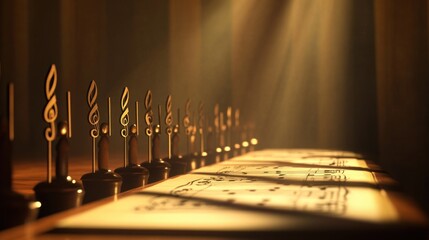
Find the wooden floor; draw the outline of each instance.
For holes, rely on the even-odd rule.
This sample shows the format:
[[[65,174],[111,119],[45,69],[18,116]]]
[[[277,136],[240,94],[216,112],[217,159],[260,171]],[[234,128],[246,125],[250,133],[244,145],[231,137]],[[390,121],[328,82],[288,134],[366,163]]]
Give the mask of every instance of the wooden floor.
[[[33,188],[36,184],[42,181],[46,181],[47,177],[47,166],[46,159],[36,159],[32,158],[30,159],[20,159],[14,160],[13,165],[13,189],[17,192],[25,195],[31,197],[34,195]],[[69,175],[77,181],[80,181],[81,176],[86,173],[91,172],[92,167],[90,155],[81,157],[73,158],[69,160]],[[114,169],[122,166],[122,160],[120,155],[111,157],[110,167],[113,171]],[[52,174],[55,175],[55,166],[53,166]]]

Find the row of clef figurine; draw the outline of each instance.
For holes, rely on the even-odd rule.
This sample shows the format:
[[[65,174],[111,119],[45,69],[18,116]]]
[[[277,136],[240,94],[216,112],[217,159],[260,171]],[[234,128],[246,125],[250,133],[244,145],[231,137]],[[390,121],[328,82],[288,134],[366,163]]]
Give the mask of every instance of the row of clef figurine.
[[[180,110],[177,108],[177,121],[173,125],[172,96],[168,95],[165,104],[165,118],[161,118],[161,106],[158,104],[158,123],[154,124],[154,113],[152,107],[152,92],[148,89],[144,101],[144,121],[145,125],[144,134],[148,137],[146,161],[140,162],[138,156],[138,139],[140,135],[139,116],[139,101],[135,102],[134,124],[131,120],[129,103],[130,93],[127,87],[123,89],[120,101],[121,112],[119,122],[121,126],[120,134],[123,139],[123,166],[112,171],[109,167],[109,139],[112,133],[111,98],[107,98],[108,112],[107,121],[101,122],[99,107],[97,100],[98,94],[98,87],[94,80],[90,82],[87,94],[87,102],[89,107],[88,120],[90,127],[90,136],[92,143],[92,171],[83,175],[79,182],[69,177],[68,170],[70,145],[68,140],[72,137],[71,92],[67,91],[67,119],[56,122],[59,115],[58,100],[56,93],[58,77],[56,65],[52,64],[48,72],[45,83],[45,91],[46,103],[43,113],[43,118],[47,125],[44,132],[44,136],[47,143],[47,173],[46,180],[39,183],[34,187],[35,197],[39,204],[38,217],[43,217],[101,199],[109,197],[116,198],[119,193],[158,182],[173,176],[184,174],[201,167],[220,162],[252,150],[258,142],[253,138],[249,138],[248,129],[241,127],[239,121],[240,113],[238,109],[233,114],[230,106],[225,114],[219,110],[219,105],[215,104],[213,121],[209,122],[204,113],[204,106],[201,102],[198,107],[198,122],[191,111],[191,101],[187,100],[182,124],[186,138],[186,153],[182,155],[179,150],[180,134]],[[5,131],[8,126],[13,127],[13,117],[5,122],[2,117],[2,156],[5,160],[0,161],[6,174],[1,174],[6,185],[2,187],[1,195],[15,206],[19,199],[25,209],[30,205],[28,201],[12,191],[11,182],[10,146],[13,139],[13,130]],[[161,150],[161,138],[162,130],[161,125],[165,125],[165,131],[168,147],[166,157],[162,157]],[[21,215],[12,225],[22,223],[28,214],[27,208]],[[54,141],[56,150],[55,163],[55,176],[52,175],[53,169],[53,147]],[[9,93],[12,97],[9,101],[13,108],[13,84]]]

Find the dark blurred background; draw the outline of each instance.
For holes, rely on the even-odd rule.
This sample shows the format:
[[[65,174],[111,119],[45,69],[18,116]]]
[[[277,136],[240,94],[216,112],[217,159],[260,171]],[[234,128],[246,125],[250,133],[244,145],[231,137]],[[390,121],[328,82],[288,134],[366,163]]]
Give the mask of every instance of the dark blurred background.
[[[5,85],[8,80],[16,84],[16,135],[14,150],[15,158],[42,157],[46,156],[46,143],[43,137],[44,123],[42,113],[45,104],[44,83],[49,66],[55,62],[59,74],[57,93],[61,120],[66,118],[66,90],[72,91],[73,121],[72,156],[90,156],[90,141],[86,95],[90,80],[97,80],[99,93],[98,100],[103,121],[107,121],[106,97],[112,97],[113,122],[112,153],[122,153],[119,131],[120,98],[123,87],[128,86],[130,90],[130,103],[140,100],[140,112],[142,117],[144,96],[148,89],[152,89],[154,106],[163,105],[168,94],[173,95],[173,108],[183,108],[188,96],[192,101],[192,109],[196,110],[199,101],[205,102],[207,115],[212,115],[214,103],[219,103],[223,112],[229,106],[241,109],[242,123],[253,127],[261,148],[330,148],[356,151],[367,154],[388,170],[425,209],[429,210],[429,178],[426,172],[429,167],[429,0],[264,0],[157,0],[93,1],[75,0],[0,0],[1,114],[5,113]],[[142,136],[140,142],[143,155],[147,140]]]

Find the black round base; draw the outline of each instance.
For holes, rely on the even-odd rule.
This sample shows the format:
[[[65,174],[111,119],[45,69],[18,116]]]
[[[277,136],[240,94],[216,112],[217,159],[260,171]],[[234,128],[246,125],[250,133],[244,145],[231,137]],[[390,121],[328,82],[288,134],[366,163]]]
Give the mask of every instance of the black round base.
[[[189,154],[184,156],[183,155],[182,160],[187,163],[185,164],[187,165],[186,172],[189,172],[198,169],[200,164],[198,163],[197,159],[194,154]]]
[[[211,151],[213,152],[209,152],[205,158],[206,160],[206,165],[210,165],[215,164],[221,162],[221,156],[215,151]]]
[[[187,173],[187,164],[182,157],[183,156],[174,156],[170,159],[165,159],[165,161],[169,163],[171,166],[170,177],[171,177],[184,174]]]
[[[40,202],[41,205],[38,216],[39,218],[43,217],[59,212],[69,209],[77,207],[81,205],[84,194],[83,188],[80,184],[73,180],[61,179],[53,179],[52,183],[45,182],[41,182],[37,184],[34,188],[36,200]]]
[[[163,159],[156,159],[149,162],[144,162],[140,165],[142,166],[149,170],[149,175],[148,184],[153,183],[158,181],[168,179],[171,168],[171,166],[168,162],[161,160]]]
[[[111,196],[117,195],[121,191],[122,179],[120,175],[110,171],[99,170],[94,173],[88,173],[83,175],[81,179],[85,190],[85,196],[83,202],[85,204],[97,200]]]
[[[122,183],[121,192],[124,192],[130,190],[134,188],[141,187],[147,184],[148,182],[149,175],[149,171],[145,168],[139,165],[128,165],[127,167],[123,167],[115,169],[115,173],[119,174],[122,178]]]
[[[0,192],[0,197],[1,201],[0,208],[0,230],[6,229],[12,227],[23,224],[29,219],[30,213],[30,209],[29,205],[30,203],[24,196],[14,192],[10,191],[11,192]]]

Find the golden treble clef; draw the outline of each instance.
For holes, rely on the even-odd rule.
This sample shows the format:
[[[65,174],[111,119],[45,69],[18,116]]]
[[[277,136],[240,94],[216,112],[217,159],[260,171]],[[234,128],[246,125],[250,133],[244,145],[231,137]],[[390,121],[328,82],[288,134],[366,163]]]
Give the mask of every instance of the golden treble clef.
[[[127,127],[129,123],[129,110],[128,106],[129,98],[129,91],[127,87],[125,87],[122,94],[121,101],[121,108],[123,112],[122,113],[120,117],[120,124],[125,128],[121,129],[121,136],[125,138],[128,136],[128,127]]]
[[[92,170],[93,174],[95,172],[96,152],[96,139],[99,135],[99,128],[98,124],[100,119],[99,114],[98,104],[96,102],[98,94],[97,86],[95,81],[93,80],[92,80],[89,87],[87,95],[87,102],[90,108],[90,111],[88,115],[88,121],[93,127],[94,128],[90,130],[90,135],[92,138]]]
[[[185,131],[186,136],[187,134],[187,150],[189,154],[191,151],[191,144],[192,132],[193,128],[191,122],[190,114],[191,100],[189,99],[188,98],[185,104],[185,115],[183,119],[183,124]]]
[[[190,116],[190,107],[191,103],[190,99],[187,99],[185,106],[185,115],[183,121],[183,127],[184,125],[186,135],[190,135],[192,130]]]
[[[93,138],[97,138],[99,136],[98,125],[100,119],[99,114],[98,104],[96,102],[98,94],[98,91],[96,83],[93,79],[90,84],[90,85],[87,96],[87,101],[90,108],[90,111],[88,115],[88,121],[93,127],[94,128],[90,131],[92,139]]]
[[[205,118],[204,115],[204,105],[201,101],[199,104],[199,108],[198,112],[199,116],[199,130],[200,132],[203,131],[204,122]]]
[[[172,100],[171,95],[168,95],[166,103],[166,113],[165,122],[167,126],[166,132],[170,135],[172,133],[171,126],[173,121],[172,110]]]
[[[146,134],[150,135],[152,134],[151,129],[150,130],[150,131],[148,134],[149,126],[151,127],[153,120],[152,102],[152,94],[150,90],[148,90],[145,99],[145,106],[146,110],[145,117],[145,121],[148,126],[148,127],[146,130]]]
[[[57,119],[58,113],[57,99],[56,98],[55,92],[57,84],[57,73],[55,64],[52,64],[45,82],[45,92],[47,101],[48,101],[44,109],[43,115],[44,119],[49,125],[45,130],[45,138],[48,143],[48,153],[47,176],[47,180],[50,184],[52,180],[51,170],[52,172],[52,141],[54,141],[56,136],[56,131],[55,120]]]
[[[166,103],[166,113],[165,122],[167,127],[166,128],[166,132],[168,136],[168,158],[171,159],[172,155],[172,145],[171,147],[172,141],[171,137],[173,130],[172,132],[172,127],[171,127],[173,119],[172,114],[172,104],[171,95],[168,95]]]
[[[231,145],[232,131],[231,133],[232,127],[232,108],[230,105],[227,109],[226,116],[227,114],[226,125],[226,143],[229,148]]]
[[[145,106],[146,110],[145,117],[145,122],[147,126],[145,132],[148,137],[148,158],[149,164],[152,160],[152,141],[151,137],[153,132],[152,127],[153,118],[152,105],[152,94],[150,90],[148,90],[146,94],[145,101]]]
[[[219,127],[219,104],[216,104],[214,107],[214,124],[216,133],[219,133],[220,128]]]
[[[123,127],[120,132],[122,137],[124,138],[124,167],[128,166],[127,153],[127,139],[128,133],[129,115],[129,110],[128,106],[129,98],[129,91],[127,87],[125,87],[122,94],[121,99],[121,107],[122,113],[120,117],[120,123]]]
[[[58,110],[57,101],[55,93],[56,88],[57,84],[57,76],[56,65],[52,64],[46,80],[45,87],[45,91],[46,97],[48,101],[44,109],[44,120],[50,125],[45,130],[45,137],[47,141],[52,142],[56,136],[56,132],[55,121],[58,115]]]
[[[199,116],[199,124],[198,122],[199,127],[198,131],[200,135],[200,151],[202,155],[204,152],[204,147],[205,149],[204,142],[204,123],[205,119],[204,112],[204,105],[201,101],[199,104],[199,108],[198,112]]]

